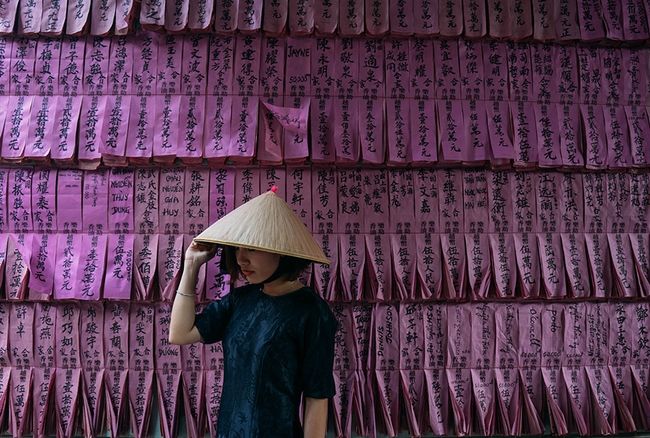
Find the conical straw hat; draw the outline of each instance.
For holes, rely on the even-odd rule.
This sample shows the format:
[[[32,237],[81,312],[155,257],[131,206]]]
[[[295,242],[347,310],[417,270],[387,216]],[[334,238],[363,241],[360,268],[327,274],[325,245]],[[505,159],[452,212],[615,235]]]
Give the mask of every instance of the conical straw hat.
[[[252,199],[224,216],[193,239],[198,242],[228,245],[260,250],[304,259],[329,265],[329,261],[316,241],[297,215],[293,212],[287,203],[276,195],[274,188],[267,192]]]

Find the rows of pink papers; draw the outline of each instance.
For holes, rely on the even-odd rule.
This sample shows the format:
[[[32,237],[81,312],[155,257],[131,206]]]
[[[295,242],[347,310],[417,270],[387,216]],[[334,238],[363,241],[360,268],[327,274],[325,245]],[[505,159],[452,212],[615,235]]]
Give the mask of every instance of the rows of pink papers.
[[[174,0],[133,2],[128,0],[74,2],[36,1],[29,2],[10,0],[0,12],[0,33],[41,34],[49,35],[76,34],[88,29],[92,35],[125,34],[133,31],[135,18],[145,27],[173,32],[184,31],[215,31],[221,33],[232,33],[238,30],[244,33],[263,31],[269,34],[289,33],[293,35],[327,34],[380,36],[386,34],[455,37],[462,35],[473,38],[486,36],[518,40],[531,38],[541,41],[599,41],[607,39],[614,41],[643,41],[650,37],[647,4],[641,1],[622,2],[569,0],[549,3],[529,0],[490,0],[486,2],[464,2],[460,0],[354,0],[323,2],[314,2],[306,0],[281,0],[270,2],[259,0]]]
[[[275,38],[246,35],[231,37],[201,35],[179,36],[144,33],[137,37],[72,37],[58,40],[0,37],[0,125],[2,129],[0,156],[7,162],[41,161],[95,168],[103,162],[108,165],[171,163],[178,159],[186,164],[231,162],[272,164],[313,162],[345,164],[490,164],[495,167],[615,169],[650,165],[650,125],[647,112],[648,54],[646,49],[595,48],[463,40]]]
[[[650,410],[650,309],[647,302],[599,303],[444,304],[422,303],[335,305],[331,307],[341,327],[337,333],[334,371],[337,393],[331,402],[336,436],[351,436],[351,431],[373,437],[380,433],[392,436],[407,428],[416,437],[431,431],[436,435],[542,434],[547,423],[554,434],[608,434],[649,429]],[[162,436],[174,437],[183,418],[188,437],[203,436],[207,428],[214,437],[223,371],[223,355],[220,344],[176,346],[167,343],[171,305],[166,303],[89,302],[45,303],[4,303],[0,303],[0,411],[8,414],[10,431],[15,437],[33,431],[34,436],[86,434],[100,434],[107,429],[114,437],[129,427],[135,437],[149,436],[153,398],[159,406]]]
[[[650,233],[650,194],[647,173],[581,173],[413,169],[284,168],[185,169],[181,168],[143,169],[114,168],[95,171],[17,168],[0,168],[0,266],[7,299],[153,299],[172,300],[178,283],[185,249],[196,235],[227,212],[274,185],[316,237],[332,264],[327,267],[318,264],[306,277],[322,296],[332,301],[377,301],[435,299],[457,300],[517,297],[559,299],[572,298],[645,297],[650,296]],[[199,274],[201,299],[211,300],[228,292],[216,258]]]

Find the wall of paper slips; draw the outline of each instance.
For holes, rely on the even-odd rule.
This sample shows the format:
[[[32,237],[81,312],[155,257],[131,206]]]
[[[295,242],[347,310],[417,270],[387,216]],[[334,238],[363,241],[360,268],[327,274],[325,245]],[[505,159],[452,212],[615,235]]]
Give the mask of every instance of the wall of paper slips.
[[[168,35],[143,32],[137,36],[41,38],[0,37],[0,125],[3,129],[0,156],[7,162],[53,162],[64,165],[75,162],[87,170],[105,165],[168,164],[178,160],[186,164],[262,163],[270,165],[303,163],[389,165],[483,165],[510,168],[613,169],[644,167],[650,163],[648,110],[648,49],[595,47],[472,40],[308,38],[264,37],[257,35]]]
[[[187,31],[215,31],[219,33],[250,32],[263,32],[274,35],[288,33],[292,35],[335,34],[346,36],[370,35],[431,36],[456,37],[463,35],[471,38],[486,37],[513,39],[532,39],[540,41],[619,41],[642,42],[649,39],[648,4],[641,0],[618,2],[602,0],[562,0],[557,2],[542,0],[490,0],[486,1],[434,0],[349,0],[342,1],[282,0],[270,2],[259,0],[147,0],[140,2],[121,0],[110,2],[99,0],[88,2],[70,0],[69,2],[12,0],[0,11],[0,32],[5,33],[56,35],[66,34],[71,35],[88,30],[92,35],[125,34],[135,31],[138,23],[146,27],[174,32]]]

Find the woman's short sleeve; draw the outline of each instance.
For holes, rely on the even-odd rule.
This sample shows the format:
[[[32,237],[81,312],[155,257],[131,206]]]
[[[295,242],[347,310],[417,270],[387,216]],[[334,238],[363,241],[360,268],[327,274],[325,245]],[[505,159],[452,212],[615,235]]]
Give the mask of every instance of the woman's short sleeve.
[[[310,315],[305,324],[304,343],[304,358],[302,370],[302,383],[304,396],[312,398],[329,398],[335,395],[335,386],[333,376],[334,346],[337,323],[335,318],[324,302],[322,308]]]
[[[215,300],[205,307],[203,311],[195,316],[195,325],[202,339],[202,343],[209,344],[214,343],[222,340],[232,312],[233,301],[232,292],[219,300]]]

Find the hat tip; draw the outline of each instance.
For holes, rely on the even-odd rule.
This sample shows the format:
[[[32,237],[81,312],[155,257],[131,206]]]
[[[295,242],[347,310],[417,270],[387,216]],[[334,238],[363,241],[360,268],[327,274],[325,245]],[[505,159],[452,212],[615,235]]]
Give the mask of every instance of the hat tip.
[[[275,185],[273,185],[270,189],[271,192],[276,193],[278,189],[279,188]]]

